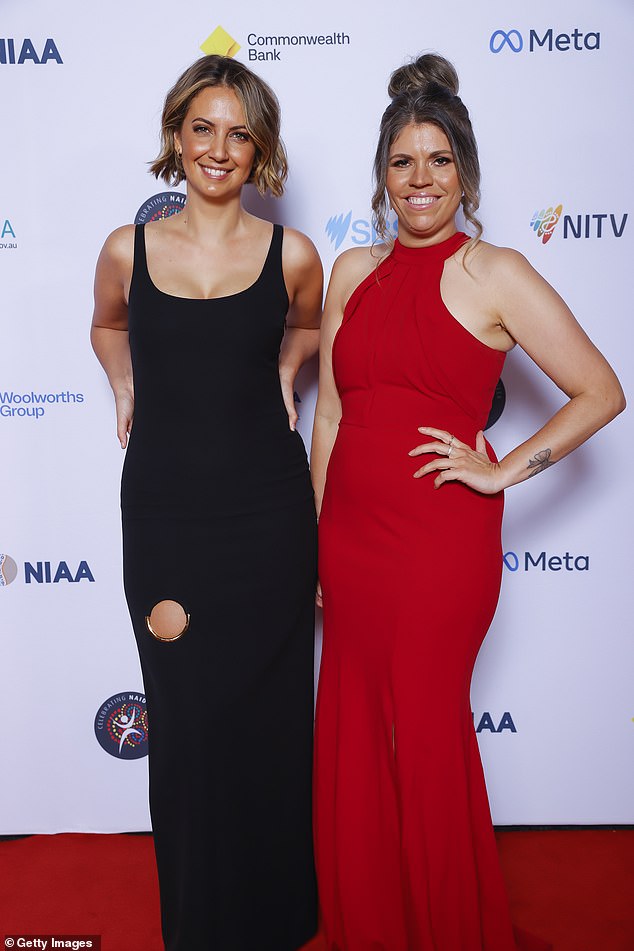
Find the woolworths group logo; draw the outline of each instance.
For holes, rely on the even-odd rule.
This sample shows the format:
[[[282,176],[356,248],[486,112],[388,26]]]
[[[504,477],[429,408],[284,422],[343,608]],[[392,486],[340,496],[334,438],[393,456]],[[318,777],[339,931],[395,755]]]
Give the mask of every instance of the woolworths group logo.
[[[237,54],[241,47],[239,43],[219,24],[201,45],[200,48],[206,55],[216,55],[233,57]]]

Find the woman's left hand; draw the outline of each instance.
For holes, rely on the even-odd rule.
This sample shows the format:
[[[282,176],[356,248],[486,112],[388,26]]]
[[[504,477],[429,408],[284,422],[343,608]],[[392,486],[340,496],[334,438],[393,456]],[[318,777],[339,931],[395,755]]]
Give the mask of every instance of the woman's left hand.
[[[417,446],[409,452],[410,457],[431,453],[439,455],[414,473],[414,478],[419,478],[434,472],[438,473],[434,481],[434,487],[439,488],[447,481],[459,481],[471,488],[484,494],[495,494],[503,488],[499,464],[492,462],[487,455],[485,438],[482,431],[477,433],[475,451],[448,432],[430,427],[420,427],[418,431],[424,435],[432,437],[433,441]]]
[[[289,427],[291,431],[295,431],[297,422],[299,417],[296,410],[294,389],[295,375],[284,371],[280,367],[280,383],[283,400],[288,415]]]

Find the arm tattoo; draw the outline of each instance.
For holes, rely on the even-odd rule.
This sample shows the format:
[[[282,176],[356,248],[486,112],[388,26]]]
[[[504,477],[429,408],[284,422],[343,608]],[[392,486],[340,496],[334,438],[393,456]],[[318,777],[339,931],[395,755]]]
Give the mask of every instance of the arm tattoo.
[[[534,470],[529,474],[529,478],[541,472],[555,463],[551,459],[551,449],[546,449],[536,453],[533,459],[530,459],[527,468]]]

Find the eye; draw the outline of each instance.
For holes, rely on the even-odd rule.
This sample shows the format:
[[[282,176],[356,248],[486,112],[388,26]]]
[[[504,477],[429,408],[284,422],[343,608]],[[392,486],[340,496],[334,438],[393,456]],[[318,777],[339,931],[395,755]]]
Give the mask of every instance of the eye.
[[[452,160],[449,156],[439,156],[435,159],[434,163],[440,167],[443,167],[449,164],[451,164]]]
[[[204,125],[195,125],[193,128],[193,132],[196,134],[206,133],[210,131],[208,127]]]
[[[397,158],[390,162],[391,167],[396,168],[405,168],[409,164],[409,160],[405,158]]]
[[[242,142],[246,142],[250,141],[250,137],[248,133],[243,131],[236,131],[232,133],[232,137]]]

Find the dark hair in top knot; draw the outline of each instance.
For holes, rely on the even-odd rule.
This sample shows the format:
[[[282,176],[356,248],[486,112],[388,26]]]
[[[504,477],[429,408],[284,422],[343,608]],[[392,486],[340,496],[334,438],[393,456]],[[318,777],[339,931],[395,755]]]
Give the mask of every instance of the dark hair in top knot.
[[[422,54],[418,59],[395,70],[391,75],[388,87],[388,94],[392,100],[403,93],[415,94],[428,92],[430,85],[440,86],[450,91],[452,95],[457,95],[459,90],[459,81],[457,73],[453,65],[442,56],[432,53]]]
[[[480,199],[480,172],[477,146],[467,108],[458,96],[459,80],[455,69],[451,63],[439,54],[429,53],[394,71],[390,79],[388,91],[392,99],[382,118],[374,164],[375,190],[371,201],[376,231],[387,244],[392,242],[388,224],[389,199],[386,190],[386,182],[390,151],[395,140],[407,125],[434,124],[445,133],[450,145],[463,194],[461,202],[465,219],[475,232],[468,249],[478,241],[482,233],[482,226],[476,215]]]

